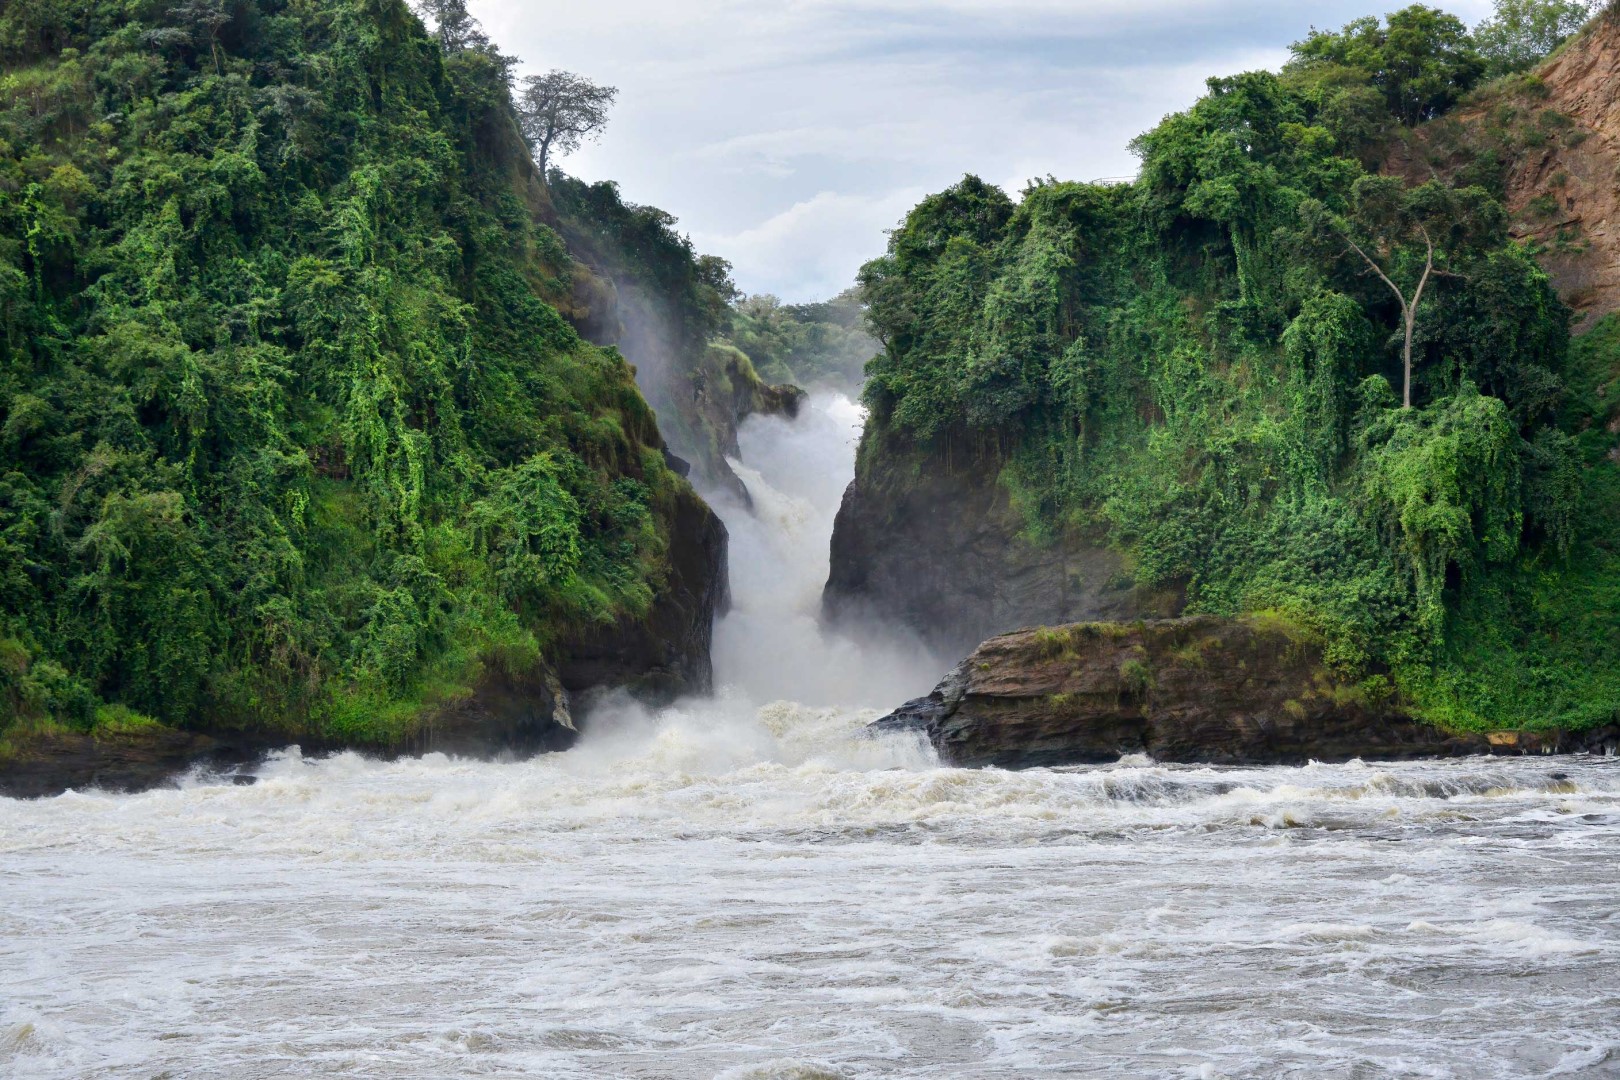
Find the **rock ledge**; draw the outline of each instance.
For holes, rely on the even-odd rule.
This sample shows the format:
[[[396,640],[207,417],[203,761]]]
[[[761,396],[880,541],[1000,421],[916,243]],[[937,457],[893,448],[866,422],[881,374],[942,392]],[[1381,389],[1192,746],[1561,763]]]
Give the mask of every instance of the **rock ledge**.
[[[927,697],[911,702],[874,725],[874,729],[924,731],[950,765],[1019,768],[1115,762],[1123,755],[1146,753],[1158,761],[1236,765],[1403,759],[1509,752],[1548,752],[1599,747],[1616,732],[1574,736],[1520,733],[1512,740],[1446,732],[1416,720],[1374,684],[1344,684],[1332,677],[1310,637],[1281,619],[1253,616],[1237,619],[1197,617],[1127,624],[1088,624],[1020,631],[986,641]]]

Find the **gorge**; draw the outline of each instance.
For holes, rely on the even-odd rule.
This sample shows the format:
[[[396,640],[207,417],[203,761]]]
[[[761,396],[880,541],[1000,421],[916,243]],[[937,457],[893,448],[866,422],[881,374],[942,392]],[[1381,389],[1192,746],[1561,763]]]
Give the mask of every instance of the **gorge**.
[[[1138,140],[1142,175],[1127,182],[1034,181],[1017,196],[969,175],[912,209],[852,291],[815,305],[741,294],[730,267],[614,183],[540,171],[512,59],[455,0],[13,0],[0,3],[0,960],[0,1073],[20,1078],[343,1076],[869,1080],[880,1077],[1605,1077],[1620,1064],[1620,879],[1620,296],[1616,294],[1620,6],[1501,70],[1486,33],[1425,6],[1310,34],[1284,68],[1210,79],[1206,95]]]
[[[23,1078],[182,1074],[337,1073],[396,1078],[496,1074],[812,1080],[945,1074],[977,1078],[1073,1071],[1122,1076],[1410,1075],[1413,1068],[1497,1080],[1534,1075],[1603,1075],[1620,1046],[1611,1024],[1620,960],[1610,917],[1613,863],[1602,855],[1620,836],[1620,776],[1609,759],[1523,757],[1278,769],[1175,766],[1136,756],[1104,766],[1019,771],[946,769],[916,734],[866,735],[879,706],[934,675],[911,648],[886,655],[818,634],[816,615],[832,516],[852,463],[855,413],[846,402],[816,397],[798,421],[752,420],[739,439],[755,514],[721,503],[734,539],[736,602],[715,637],[720,696],[653,712],[622,699],[602,703],[574,749],[517,762],[277,753],[253,769],[249,787],[204,770],[139,796],[80,791],[49,800],[0,800],[0,960],[11,974],[0,1014],[0,1066]],[[1509,1000],[1512,1024],[1480,1023]]]

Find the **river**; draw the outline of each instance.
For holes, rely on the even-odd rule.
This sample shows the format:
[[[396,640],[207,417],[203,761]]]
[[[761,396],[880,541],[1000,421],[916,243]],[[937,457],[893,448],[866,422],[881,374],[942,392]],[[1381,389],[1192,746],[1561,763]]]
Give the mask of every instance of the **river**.
[[[937,678],[940,661],[903,642],[827,638],[814,620],[833,510],[852,468],[857,411],[846,399],[821,395],[799,422],[750,421],[741,466],[756,512],[722,506],[733,532],[737,607],[716,635],[721,695],[657,713],[609,699],[576,750],[521,763],[274,756],[251,785],[203,775],[136,797],[84,792],[0,807],[0,1076],[20,1078],[601,1077],[851,1080],[870,1077],[1500,1078],[1620,1076],[1620,765],[1605,759],[1528,759],[1256,769],[1173,768],[1133,759],[1107,767],[1015,773],[945,769],[915,738],[863,739],[862,724]]]

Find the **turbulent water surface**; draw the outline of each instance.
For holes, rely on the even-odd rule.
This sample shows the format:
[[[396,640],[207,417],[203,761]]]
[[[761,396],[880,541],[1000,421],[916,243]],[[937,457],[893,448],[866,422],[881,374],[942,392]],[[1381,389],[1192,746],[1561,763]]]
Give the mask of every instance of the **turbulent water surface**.
[[[758,515],[730,512],[739,557],[738,610],[719,635],[723,696],[654,715],[610,701],[579,750],[520,764],[274,757],[249,787],[199,775],[178,788],[129,797],[84,792],[0,808],[0,1075],[20,1077],[712,1077],[805,1080],[870,1077],[1524,1077],[1620,1075],[1620,764],[1588,758],[1224,770],[1124,761],[1113,767],[1012,773],[942,769],[919,742],[860,738],[869,708],[923,689],[938,667],[914,649],[824,639],[812,618],[838,480],[848,476],[852,408],[826,398],[799,425],[756,424],[744,445]]]

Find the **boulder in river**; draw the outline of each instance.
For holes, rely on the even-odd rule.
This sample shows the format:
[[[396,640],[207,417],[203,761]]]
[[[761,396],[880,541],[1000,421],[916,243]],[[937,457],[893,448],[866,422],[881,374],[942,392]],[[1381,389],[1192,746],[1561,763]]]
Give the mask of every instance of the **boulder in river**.
[[[1284,620],[1260,615],[1232,619],[1205,616],[1124,624],[1095,623],[1019,631],[986,641],[927,697],[913,701],[873,726],[878,730],[924,730],[948,763],[960,766],[1038,767],[1112,762],[1124,755],[1146,753],[1158,761],[1221,764],[1287,764],[1360,758],[1390,760],[1487,753],[1493,749],[1486,736],[1448,733],[1413,718],[1380,680],[1346,684],[1333,676],[1309,635]]]

